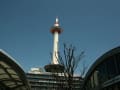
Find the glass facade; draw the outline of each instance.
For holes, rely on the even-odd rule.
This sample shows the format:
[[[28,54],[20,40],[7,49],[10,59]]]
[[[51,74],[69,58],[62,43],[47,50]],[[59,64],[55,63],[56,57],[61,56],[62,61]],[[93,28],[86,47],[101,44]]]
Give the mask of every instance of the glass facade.
[[[13,58],[12,58],[7,54],[3,51],[0,50],[0,90],[30,90],[29,83],[28,85],[27,79],[24,72],[14,60]]]
[[[120,90],[120,47],[118,48],[114,50],[114,49],[103,56],[95,62],[95,65],[94,63],[92,67],[91,68],[93,69],[89,69],[92,71],[89,71],[88,76],[85,77],[84,90]]]

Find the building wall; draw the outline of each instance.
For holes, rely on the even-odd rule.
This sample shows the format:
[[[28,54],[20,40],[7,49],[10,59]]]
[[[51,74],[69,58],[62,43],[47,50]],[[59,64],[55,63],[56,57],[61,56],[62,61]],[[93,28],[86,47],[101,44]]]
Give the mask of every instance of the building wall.
[[[118,48],[113,49],[106,53],[97,60],[90,69],[87,74],[85,78],[84,85],[84,89],[87,90],[120,90],[120,47],[116,47]]]
[[[57,77],[49,73],[43,73],[37,74],[27,73],[27,77],[32,89],[33,90],[61,90],[61,88],[65,89],[66,85],[66,84],[65,80],[63,76],[59,76],[59,78],[57,75]],[[74,89],[72,90],[80,90],[81,86],[80,85],[82,84],[83,80],[79,77],[74,77],[74,79],[73,83]]]

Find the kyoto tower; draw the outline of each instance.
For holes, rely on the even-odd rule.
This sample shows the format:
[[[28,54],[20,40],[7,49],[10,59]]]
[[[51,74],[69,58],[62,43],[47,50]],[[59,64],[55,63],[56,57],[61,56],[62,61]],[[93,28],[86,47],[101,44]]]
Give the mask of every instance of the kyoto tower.
[[[59,49],[58,51],[59,47],[58,48],[59,39],[59,34],[61,34],[62,30],[60,26],[59,25],[59,21],[57,17],[54,25],[51,29],[50,31],[53,35],[54,36],[53,49],[52,57],[51,64],[49,64],[45,66],[45,70],[48,72],[62,72],[64,69],[65,68],[61,65],[59,63],[58,58],[59,60],[58,53]]]

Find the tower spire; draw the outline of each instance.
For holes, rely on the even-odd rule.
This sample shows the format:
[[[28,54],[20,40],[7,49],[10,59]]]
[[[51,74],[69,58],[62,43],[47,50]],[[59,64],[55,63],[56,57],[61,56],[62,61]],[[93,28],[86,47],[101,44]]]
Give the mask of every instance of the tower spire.
[[[54,26],[51,30],[53,34],[54,38],[53,47],[53,51],[52,64],[59,64],[58,61],[58,52],[59,46],[58,48],[59,40],[59,35],[61,31],[61,28],[59,26],[59,20],[57,16],[56,19]]]
[[[54,37],[53,40],[54,38],[53,45],[53,50],[52,57],[51,64],[45,66],[46,71],[50,72],[59,72],[63,71],[64,67],[60,64],[59,65],[58,57],[59,59],[58,55],[59,47],[58,48],[59,40],[59,34],[61,34],[62,30],[59,25],[59,20],[57,16],[54,24],[54,26],[50,29],[52,30],[50,30]],[[56,70],[57,70],[58,71],[56,71]]]
[[[59,25],[59,21],[58,17],[56,17],[56,21],[54,25],[56,27],[60,26]]]

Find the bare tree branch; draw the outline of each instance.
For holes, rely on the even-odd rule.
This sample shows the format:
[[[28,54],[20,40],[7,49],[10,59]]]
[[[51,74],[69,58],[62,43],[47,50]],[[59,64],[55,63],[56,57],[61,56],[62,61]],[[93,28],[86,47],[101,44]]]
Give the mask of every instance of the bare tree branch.
[[[73,90],[73,86],[74,88],[73,84],[73,80],[75,71],[77,68],[80,62],[84,56],[84,52],[81,52],[77,55],[75,52],[76,49],[72,44],[68,46],[69,45],[64,44],[63,52],[62,53],[58,52],[56,52],[56,56],[57,60],[61,66],[62,65],[64,67],[64,71],[60,74],[61,73],[57,72],[54,74],[53,72],[53,76],[57,79],[56,80],[60,82],[59,85],[61,88],[61,89],[60,88],[56,90],[60,90],[62,89],[67,90]],[[81,72],[81,76],[84,75],[85,72],[87,68],[85,65],[85,63],[83,63],[83,70]],[[62,79],[60,76],[59,78],[59,75],[63,76]],[[64,77],[64,83],[62,82],[63,80],[63,78]],[[65,85],[67,86],[63,87],[65,83]]]

